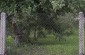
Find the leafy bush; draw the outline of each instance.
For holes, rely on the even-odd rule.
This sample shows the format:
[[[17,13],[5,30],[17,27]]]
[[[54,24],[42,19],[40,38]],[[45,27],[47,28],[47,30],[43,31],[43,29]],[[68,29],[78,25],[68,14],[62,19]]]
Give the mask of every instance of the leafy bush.
[[[11,45],[12,44],[14,40],[11,36],[7,36],[6,40],[7,44],[7,46]]]

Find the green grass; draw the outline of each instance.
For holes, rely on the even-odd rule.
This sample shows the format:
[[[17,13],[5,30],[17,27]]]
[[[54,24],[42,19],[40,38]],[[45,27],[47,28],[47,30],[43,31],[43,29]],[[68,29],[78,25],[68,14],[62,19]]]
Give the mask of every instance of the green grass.
[[[55,38],[56,37],[50,36],[49,37],[45,39],[43,38],[44,39],[39,39],[39,42],[37,42],[42,44],[40,46],[46,50],[48,54],[49,55],[78,55],[78,36],[72,35],[70,37],[66,37],[66,41],[64,40],[60,41],[60,43],[57,39],[56,41]],[[44,41],[43,42],[43,40],[44,40]]]
[[[28,44],[26,45],[22,45],[18,47],[15,47],[11,46],[7,47],[8,53],[8,55],[78,55],[78,48],[79,44],[78,35],[72,35],[68,37],[64,37],[66,38],[66,42],[65,40],[60,41],[59,43],[58,39],[57,41],[53,35],[48,35],[47,38],[39,38],[37,42],[35,43],[37,44],[32,45]]]

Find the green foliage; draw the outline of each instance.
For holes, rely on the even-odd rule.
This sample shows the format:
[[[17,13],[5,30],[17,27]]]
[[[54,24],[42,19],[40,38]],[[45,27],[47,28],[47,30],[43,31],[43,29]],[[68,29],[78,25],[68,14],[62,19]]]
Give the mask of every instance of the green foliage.
[[[14,40],[11,36],[7,36],[6,41],[7,46],[11,46],[9,45],[13,44]]]
[[[56,13],[56,10],[62,8],[64,5],[65,7],[64,0],[51,0],[52,5],[53,7],[53,9]]]
[[[74,17],[77,12],[81,10],[81,11],[85,11],[84,7],[85,5],[85,1],[83,0],[1,0],[0,3],[0,12],[4,11],[5,12],[9,15],[8,16],[13,14],[13,17],[9,18],[12,20],[14,18],[16,22],[17,26],[21,31],[22,33],[23,31],[23,36],[22,40],[25,40],[26,38],[26,42],[29,38],[30,39],[29,37],[31,30],[35,30],[35,26],[37,30],[35,31],[39,31],[38,35],[39,36],[45,35],[44,36],[48,34],[46,34],[44,35],[44,32],[40,30],[39,29],[39,27],[46,29],[44,30],[49,30],[49,31],[53,30],[53,32],[57,33],[62,36],[62,34],[64,35],[68,34],[67,35],[72,31],[69,31],[73,29],[71,28],[75,26],[74,24],[75,22]],[[10,23],[10,19],[7,24],[8,28],[7,26],[8,32],[10,32],[11,33],[9,28],[11,28],[9,24]],[[11,22],[12,24],[12,21]]]
[[[12,35],[11,29],[13,18],[15,19],[17,26],[17,27],[19,30],[19,32],[22,32],[22,37],[19,37],[19,38],[22,44],[23,43],[30,43],[32,42],[36,45],[21,45],[17,47],[13,46],[12,44],[14,41],[14,39],[10,36],[7,37],[7,45],[8,55],[57,55],[55,54],[60,55],[73,55],[77,54],[78,55],[78,40],[77,36],[73,35],[74,31],[73,27],[74,28],[76,28],[75,21],[75,14],[79,12],[80,11],[81,11],[85,12],[85,0],[0,0],[0,12],[6,12],[8,16],[7,21],[7,34],[10,35],[9,33],[11,33]],[[37,37],[47,37],[45,38],[38,38],[38,40],[36,41],[33,40],[34,35],[37,35]],[[57,40],[54,38],[58,37],[59,39]],[[34,32],[39,32],[36,34],[34,34]],[[62,39],[62,41],[57,41],[60,39]],[[11,14],[14,17],[10,17]],[[63,40],[66,39],[66,41]],[[70,37],[67,37],[68,36]]]

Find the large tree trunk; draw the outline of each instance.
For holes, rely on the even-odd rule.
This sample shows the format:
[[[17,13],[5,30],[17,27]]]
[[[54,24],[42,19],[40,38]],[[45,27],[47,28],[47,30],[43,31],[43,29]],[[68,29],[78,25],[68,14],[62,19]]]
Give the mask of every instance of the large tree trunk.
[[[35,27],[34,32],[34,40],[38,41],[37,40],[37,27]]]
[[[13,29],[14,39],[15,46],[16,45],[20,42],[19,41],[17,33],[17,27],[15,22],[13,21],[12,25]]]
[[[15,37],[14,43],[15,41],[15,45],[18,45],[19,44],[19,40],[17,34]]]

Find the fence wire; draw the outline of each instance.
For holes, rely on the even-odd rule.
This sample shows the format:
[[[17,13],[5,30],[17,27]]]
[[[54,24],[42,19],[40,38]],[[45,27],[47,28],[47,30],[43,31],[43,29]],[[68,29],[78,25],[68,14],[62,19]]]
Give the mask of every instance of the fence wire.
[[[79,53],[79,39],[78,34],[79,36],[78,27],[78,20],[75,20],[75,16],[74,15],[70,13],[66,13],[63,15],[54,14],[38,13],[35,14],[34,12],[33,14],[27,15],[24,14],[19,16],[19,18],[18,16],[16,20],[15,17],[10,20],[7,21],[7,42],[6,40],[7,44],[7,54],[10,55],[78,55]]]

